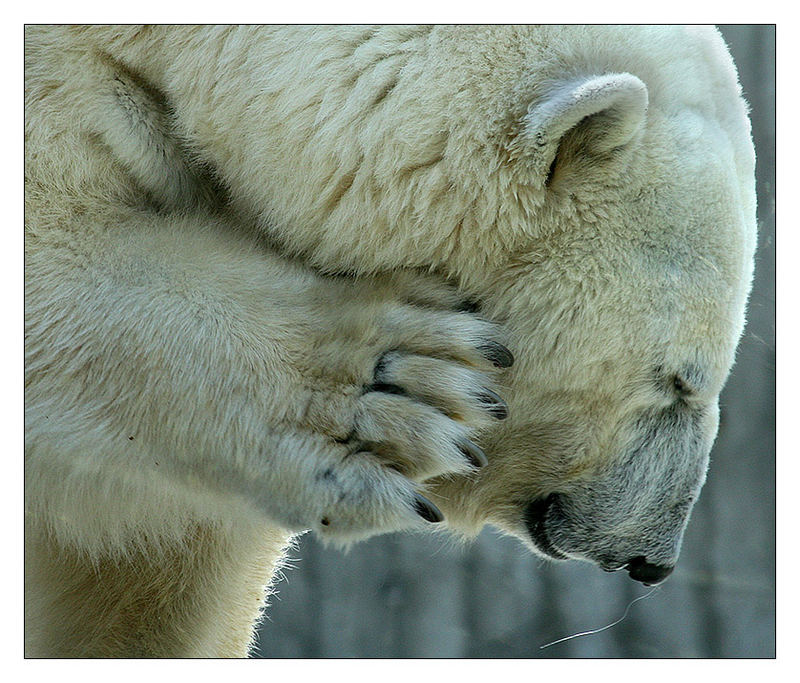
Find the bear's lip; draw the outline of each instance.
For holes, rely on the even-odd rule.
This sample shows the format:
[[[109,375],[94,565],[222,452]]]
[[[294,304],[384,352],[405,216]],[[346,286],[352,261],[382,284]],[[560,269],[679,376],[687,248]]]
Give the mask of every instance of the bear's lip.
[[[549,536],[547,527],[548,521],[548,514],[558,507],[561,494],[551,493],[547,497],[535,499],[526,506],[524,516],[524,521],[530,537],[537,549],[552,559],[561,560],[569,559],[568,555],[555,546]]]

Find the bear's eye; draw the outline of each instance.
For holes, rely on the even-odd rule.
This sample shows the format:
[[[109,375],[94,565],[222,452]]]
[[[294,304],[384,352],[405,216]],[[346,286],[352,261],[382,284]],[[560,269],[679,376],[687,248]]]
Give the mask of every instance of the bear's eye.
[[[672,387],[675,392],[679,397],[683,397],[689,395],[691,391],[682,378],[678,375],[674,375],[672,379]]]
[[[686,373],[682,372],[670,372],[660,365],[655,368],[655,381],[658,387],[660,393],[665,394],[674,398],[682,399],[694,394],[694,387],[686,377]]]

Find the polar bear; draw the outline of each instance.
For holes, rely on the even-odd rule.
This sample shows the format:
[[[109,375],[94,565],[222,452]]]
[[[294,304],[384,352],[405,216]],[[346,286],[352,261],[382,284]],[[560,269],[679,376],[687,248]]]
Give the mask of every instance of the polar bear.
[[[731,58],[719,34],[710,27],[323,26],[30,27],[26,29],[26,646],[27,656],[245,656],[286,544],[304,529],[340,546],[388,530],[444,529],[468,539],[488,524],[515,535],[544,558],[585,560],[648,584],[662,582],[674,567],[688,517],[703,483],[718,420],[717,401],[743,328],[755,243],[754,155],[747,113]]]

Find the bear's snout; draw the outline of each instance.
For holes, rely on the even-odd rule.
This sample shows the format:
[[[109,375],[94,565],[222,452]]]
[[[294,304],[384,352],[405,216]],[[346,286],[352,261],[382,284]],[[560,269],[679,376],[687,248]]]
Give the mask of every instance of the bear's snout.
[[[577,557],[596,563],[602,570],[610,572],[626,569],[631,578],[648,586],[654,586],[664,581],[674,571],[674,563],[660,564],[648,561],[645,555],[630,556],[622,552],[615,553],[618,560],[598,549],[602,544],[595,536],[594,543],[588,543],[586,539],[570,520],[569,507],[569,497],[560,493],[552,493],[544,497],[536,498],[525,507],[524,519],[529,538],[538,551],[553,559],[562,560]],[[577,541],[581,548],[571,547],[571,541]]]

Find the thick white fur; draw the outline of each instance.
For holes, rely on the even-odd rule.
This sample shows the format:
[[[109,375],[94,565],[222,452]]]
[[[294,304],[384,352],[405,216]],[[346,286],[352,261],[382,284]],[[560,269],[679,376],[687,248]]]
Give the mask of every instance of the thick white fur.
[[[291,533],[307,528],[341,544],[378,532],[430,526],[414,509],[419,489],[440,507],[452,529],[470,535],[489,522],[530,542],[523,515],[526,502],[554,491],[568,492],[603,523],[557,539],[565,555],[598,561],[640,555],[673,565],[716,429],[716,404],[743,326],[755,235],[752,143],[733,65],[717,32],[706,28],[636,27],[358,27],[29,27],[26,36],[26,527],[28,655],[244,655],[272,572]],[[661,421],[643,437],[638,416],[673,406],[670,378],[678,374],[692,387],[680,400],[695,417]],[[504,333],[477,315],[454,311],[464,297],[440,282],[442,275],[483,303],[482,314],[505,322]],[[480,393],[500,387],[512,415],[501,423],[489,417]],[[646,456],[647,469],[625,470],[622,455],[641,442],[672,454]],[[509,344],[518,361],[499,378],[485,350]],[[477,474],[461,452],[466,439],[480,442],[491,462]],[[667,531],[654,518],[668,505],[683,512]],[[403,386],[405,395],[363,389],[374,382]],[[636,499],[620,489],[626,479],[638,482]],[[668,477],[674,497],[659,492]]]

